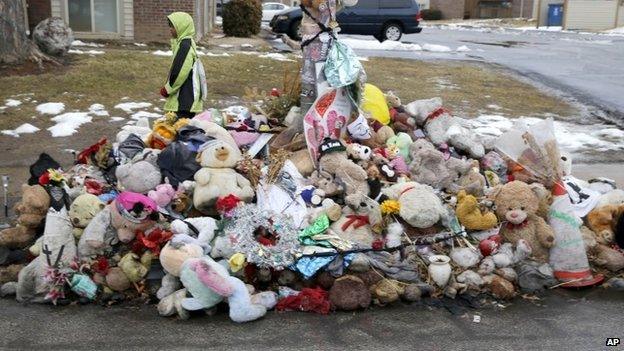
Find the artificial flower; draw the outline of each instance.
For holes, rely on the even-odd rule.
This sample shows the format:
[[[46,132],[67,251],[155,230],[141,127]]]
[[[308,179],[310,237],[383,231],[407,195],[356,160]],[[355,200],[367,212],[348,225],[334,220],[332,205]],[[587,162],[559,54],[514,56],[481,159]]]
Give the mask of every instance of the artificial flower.
[[[216,209],[220,214],[224,215],[228,215],[233,209],[237,207],[241,200],[236,196],[231,194],[224,197],[218,198],[216,202]]]
[[[228,261],[230,268],[232,272],[237,272],[244,268],[246,261],[245,255],[241,253],[234,253],[236,254],[232,255]]]
[[[395,214],[399,213],[400,209],[400,204],[398,201],[394,200],[385,200],[380,206],[381,211],[382,215],[388,215]]]

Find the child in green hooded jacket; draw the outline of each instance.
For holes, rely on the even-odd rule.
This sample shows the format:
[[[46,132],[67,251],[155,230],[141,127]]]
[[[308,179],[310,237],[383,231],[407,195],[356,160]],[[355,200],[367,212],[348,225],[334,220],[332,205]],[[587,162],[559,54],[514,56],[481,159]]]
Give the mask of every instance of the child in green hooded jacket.
[[[173,60],[171,65],[167,82],[160,90],[160,94],[166,98],[164,109],[167,112],[175,112],[178,118],[191,118],[197,113],[203,111],[203,105],[202,101],[205,96],[205,86],[201,86],[205,81],[205,75],[197,54],[196,47],[194,40],[195,31],[192,17],[188,13],[182,12],[175,12],[167,16],[172,37],[171,44],[173,55]]]

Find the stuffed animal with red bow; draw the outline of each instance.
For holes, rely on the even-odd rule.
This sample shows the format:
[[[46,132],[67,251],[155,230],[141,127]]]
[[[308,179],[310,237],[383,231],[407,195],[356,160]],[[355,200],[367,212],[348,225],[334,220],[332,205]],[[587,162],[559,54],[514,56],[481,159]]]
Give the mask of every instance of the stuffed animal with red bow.
[[[552,227],[546,223],[544,219],[538,216],[537,212],[539,208],[539,198],[533,191],[532,187],[525,183],[520,181],[513,181],[497,188],[492,195],[496,208],[496,212],[502,224],[499,235],[506,241],[516,245],[519,240],[524,239],[531,247],[534,258],[544,262],[548,262],[549,250],[554,244],[555,239]]]

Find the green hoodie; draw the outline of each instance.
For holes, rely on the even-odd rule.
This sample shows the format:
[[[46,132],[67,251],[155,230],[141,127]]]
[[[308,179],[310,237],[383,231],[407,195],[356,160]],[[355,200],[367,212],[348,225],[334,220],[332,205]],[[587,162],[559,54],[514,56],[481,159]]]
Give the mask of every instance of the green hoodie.
[[[166,101],[164,107],[165,111],[182,111],[201,112],[203,109],[201,94],[197,92],[201,90],[197,81],[193,82],[193,65],[198,58],[194,39],[195,31],[192,17],[188,13],[182,12],[174,12],[167,17],[174,27],[177,34],[177,38],[171,40],[171,46],[174,57],[170,68],[169,77],[165,86],[169,96]]]

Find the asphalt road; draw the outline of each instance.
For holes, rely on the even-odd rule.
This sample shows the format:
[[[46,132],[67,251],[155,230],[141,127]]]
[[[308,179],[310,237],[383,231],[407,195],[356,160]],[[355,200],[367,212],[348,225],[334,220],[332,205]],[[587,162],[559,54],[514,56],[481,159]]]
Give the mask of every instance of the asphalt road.
[[[515,30],[509,29],[455,29],[428,27],[419,34],[404,35],[401,41],[416,43],[422,45],[426,43],[447,46],[454,50],[463,45],[468,46],[472,51],[464,53],[448,53],[357,50],[358,54],[365,56],[386,56],[425,59],[461,59],[477,60],[502,65],[522,75],[551,87],[569,93],[583,103],[595,105],[606,111],[610,118],[619,121],[620,126],[624,126],[624,36],[610,36],[593,34]],[[371,39],[371,37],[349,36],[354,38]]]
[[[477,309],[454,306],[452,314],[448,309],[420,304],[392,306],[354,313],[336,313],[324,316],[314,314],[291,312],[281,313],[271,312],[262,320],[242,325],[230,322],[225,312],[214,316],[197,316],[187,321],[158,317],[155,306],[126,307],[118,306],[106,308],[93,305],[57,307],[40,305],[21,305],[10,299],[0,299],[0,349],[34,349],[43,350],[104,349],[110,350],[125,349],[225,349],[248,350],[264,349],[283,350],[342,350],[346,349],[439,350],[603,350],[608,337],[624,338],[623,317],[624,293],[596,289],[572,292],[561,290],[552,291],[539,301],[517,300],[505,308],[489,307]],[[474,322],[474,315],[482,316],[479,323]]]

